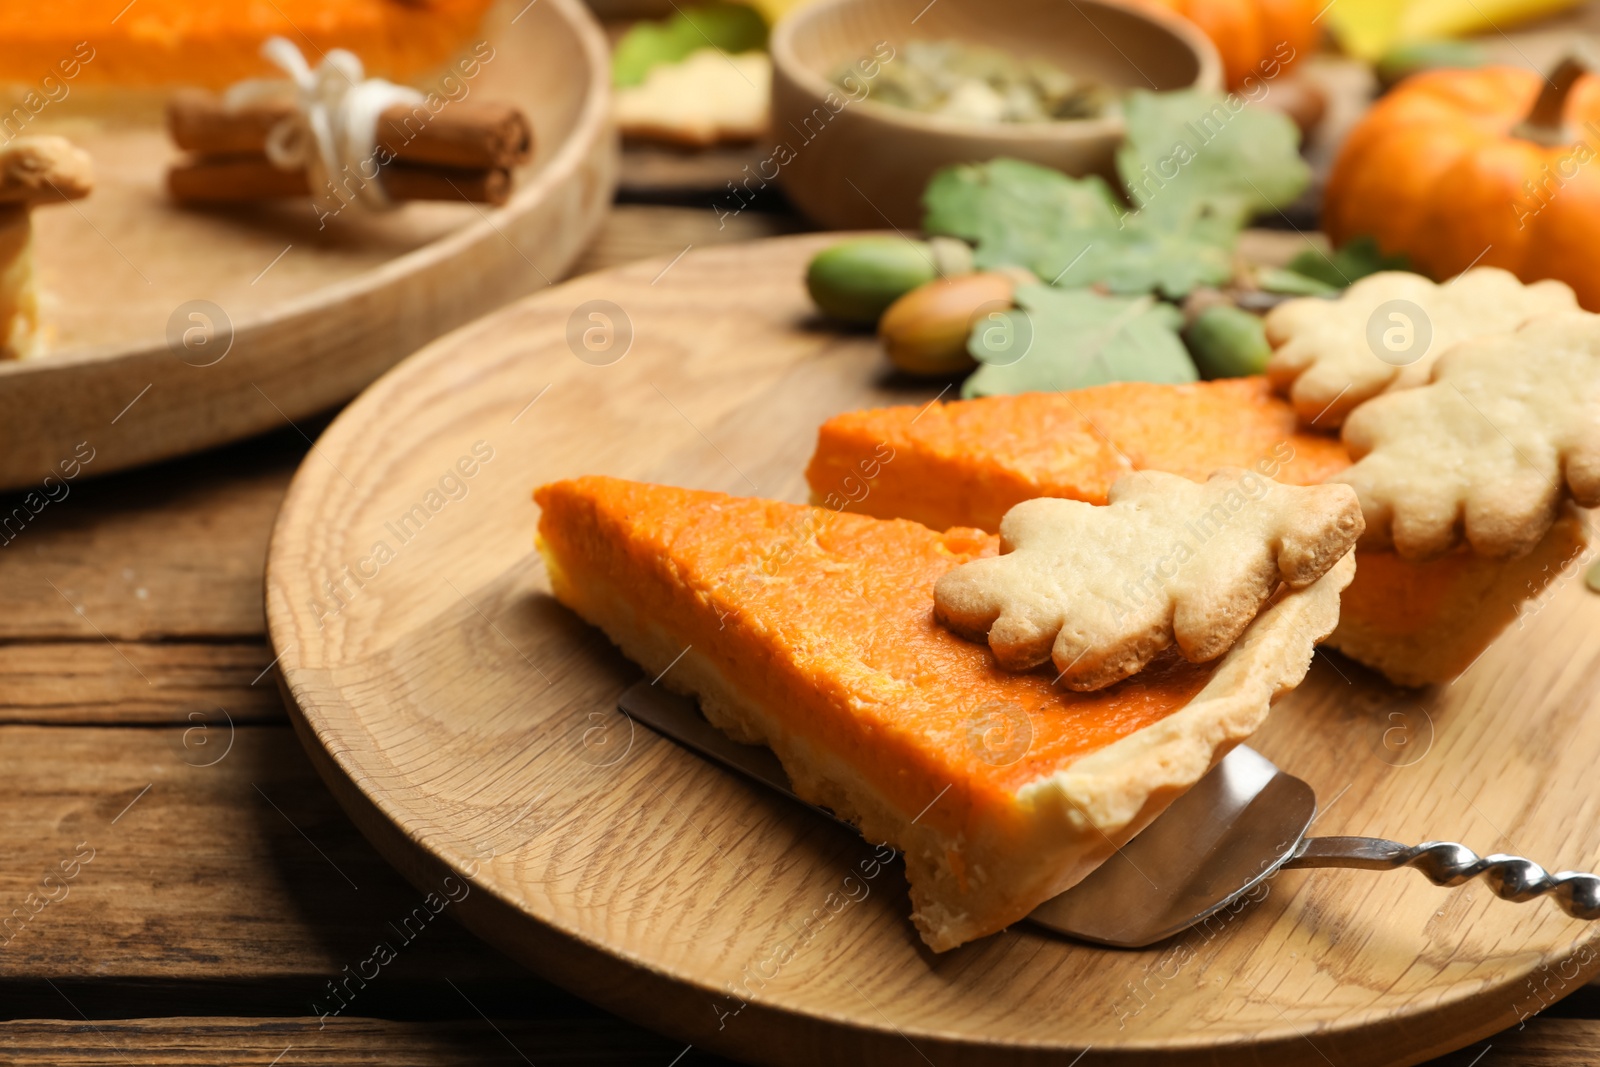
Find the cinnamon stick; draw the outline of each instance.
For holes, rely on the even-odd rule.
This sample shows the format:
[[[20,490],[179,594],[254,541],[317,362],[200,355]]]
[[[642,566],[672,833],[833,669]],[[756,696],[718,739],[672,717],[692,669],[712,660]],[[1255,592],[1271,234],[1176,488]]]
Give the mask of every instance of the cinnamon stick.
[[[263,154],[196,158],[175,163],[168,171],[168,190],[177,201],[193,203],[222,203],[312,196],[312,189],[303,171],[278,169]],[[392,200],[468,201],[499,206],[508,200],[512,183],[509,171],[499,168],[461,168],[420,165],[398,161],[381,167],[378,179]],[[360,179],[352,174],[334,185],[342,187],[336,192],[321,191],[328,201],[353,199]]]
[[[532,156],[533,135],[524,113],[510,104],[494,102],[452,102],[433,114],[425,105],[396,105],[381,113],[377,128],[377,145],[396,161],[449,167],[507,169],[527,162]],[[169,103],[167,117],[169,132],[177,147],[209,157],[263,152],[271,129],[294,114],[292,103],[264,101],[229,109],[218,96],[198,89],[176,94]]]

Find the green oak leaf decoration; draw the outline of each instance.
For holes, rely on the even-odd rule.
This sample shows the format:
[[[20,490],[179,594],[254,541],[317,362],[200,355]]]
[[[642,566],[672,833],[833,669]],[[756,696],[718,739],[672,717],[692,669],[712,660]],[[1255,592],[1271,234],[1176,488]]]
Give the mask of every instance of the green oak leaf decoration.
[[[1176,308],[1157,299],[1180,300],[1199,287],[1226,285],[1235,275],[1234,251],[1240,231],[1253,215],[1280,210],[1306,190],[1311,172],[1298,153],[1299,131],[1283,114],[1248,105],[1237,95],[1188,90],[1168,93],[1131,92],[1121,103],[1127,135],[1115,158],[1127,202],[1101,177],[1074,178],[1040,165],[1007,158],[946,168],[934,176],[924,193],[924,231],[968,240],[978,269],[1025,268],[1047,284],[1017,290],[1018,311],[997,314],[974,328],[968,348],[982,366],[965,382],[964,396],[1075,388],[1117,380],[1196,381],[1196,370],[1176,332],[1182,320]],[[1287,288],[1314,293],[1325,279],[1309,271],[1275,278]],[[1027,341],[1027,355],[1014,361],[997,354],[1022,342]],[[984,337],[1010,337],[998,348]]]
[[[1107,296],[1086,289],[1063,289],[1037,284],[1018,287],[1015,294],[1017,309],[994,313],[974,324],[968,350],[981,365],[963,384],[963,398],[1037,391],[1071,390],[1120,380],[1184,383],[1198,381],[1198,373],[1177,333],[1183,321],[1178,309],[1147,294],[1130,298]]]

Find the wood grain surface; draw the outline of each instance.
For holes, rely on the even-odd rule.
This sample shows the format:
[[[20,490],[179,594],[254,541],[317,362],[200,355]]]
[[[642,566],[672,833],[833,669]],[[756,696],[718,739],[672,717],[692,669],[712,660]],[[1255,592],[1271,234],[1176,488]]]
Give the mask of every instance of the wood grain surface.
[[[1442,892],[1409,873],[1293,872],[1277,876],[1265,901],[1216,931],[1196,932],[1149,950],[1121,953],[1072,944],[1024,926],[935,958],[916,942],[898,869],[874,869],[860,840],[718,771],[616,714],[615,697],[637,674],[601,637],[553,602],[529,542],[537,516],[527,492],[545,479],[598,472],[802,501],[802,469],[822,418],[860,405],[934,398],[938,388],[888,376],[871,338],[839,335],[813,318],[800,281],[805,259],[830,238],[800,237],[701,251],[588,276],[515,305],[427,348],[377,384],[335,420],[293,482],[274,533],[266,580],[270,633],[314,762],[363,831],[418,886],[466,872],[476,890],[458,916],[483,937],[582,996],[699,1046],[758,1062],[1122,1063],[1159,1050],[1162,1063],[1406,1064],[1471,1044],[1576,989],[1598,968],[1593,931],[1547,903],[1511,906],[1478,886]],[[1453,839],[1566,867],[1589,866],[1600,849],[1592,776],[1600,735],[1581,726],[1595,705],[1600,600],[1568,580],[1451,687],[1399,691],[1345,660],[1320,657],[1305,685],[1284,700],[1256,741],[1264,753],[1314,784],[1325,804],[1315,832]],[[633,334],[608,363],[566,338],[596,299]],[[802,924],[844,879],[871,874],[865,898],[819,930]]]
[[[536,131],[537,149],[508,205],[491,211],[473,204],[413,203],[384,216],[362,217],[354,208],[322,220],[308,201],[214,209],[179,208],[164,194],[164,170],[174,155],[155,108],[138,99],[74,96],[42,113],[29,132],[65,133],[96,158],[97,189],[86,201],[45,207],[35,213],[43,321],[53,352],[35,360],[0,363],[0,419],[9,433],[0,457],[0,487],[36,485],[85,441],[95,450],[97,474],[248,436],[341,402],[423,342],[563,275],[594,233],[616,182],[616,143],[609,117],[609,76],[604,35],[579,0],[549,0],[536,6],[504,0],[491,11],[481,32],[489,57],[466,90],[524,107]]]

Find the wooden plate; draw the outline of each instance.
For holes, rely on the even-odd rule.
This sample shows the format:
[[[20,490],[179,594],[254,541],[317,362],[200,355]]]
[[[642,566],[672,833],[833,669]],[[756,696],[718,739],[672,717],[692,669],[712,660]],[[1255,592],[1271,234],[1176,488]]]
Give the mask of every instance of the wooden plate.
[[[802,469],[824,417],[858,406],[934,398],[934,388],[887,379],[871,338],[837,335],[813,321],[801,282],[803,263],[834,236],[803,236],[721,248],[586,276],[518,303],[432,344],[371,387],[332,424],[292,483],[272,540],[266,587],[270,632],[299,729],[326,779],[367,835],[425,892],[472,886],[451,913],[529,966],[607,1008],[702,1047],[762,1063],[1126,1063],[1154,1051],[1168,1064],[1409,1064],[1499,1030],[1579,987],[1599,967],[1594,928],[1566,918],[1553,903],[1505,904],[1480,885],[1441,891],[1413,873],[1293,872],[1278,875],[1261,904],[1152,950],[1114,951],[1074,944],[1024,925],[939,957],[924,951],[911,928],[903,876],[857,838],[712,766],[615,713],[616,697],[638,674],[602,637],[553,601],[531,541],[537,515],[528,493],[543,481],[590,471],[803,501]],[[1566,579],[1451,687],[1399,691],[1344,659],[1322,658],[1257,737],[1261,750],[1314,785],[1326,805],[1315,832],[1448,839],[1586,869],[1600,857],[1599,731],[1584,726],[1600,691],[1600,599]],[[853,900],[835,913],[826,904],[837,891]]]
[[[512,100],[523,106],[536,132],[536,157],[520,171],[513,199],[499,210],[469,204],[414,203],[386,216],[361,218],[352,207],[321,228],[309,201],[223,210],[181,209],[164,196],[164,170],[173,156],[156,99],[97,101],[93,112],[74,95],[43,111],[27,131],[70,135],[95,156],[98,184],[91,198],[35,212],[44,321],[54,336],[51,354],[24,362],[0,362],[0,424],[7,428],[0,456],[0,489],[34,485],[86,441],[96,454],[86,472],[103,473],[258,433],[343,401],[427,341],[562,276],[593,233],[609,204],[616,173],[616,142],[609,119],[608,49],[602,31],[579,0],[503,0],[487,17],[481,33],[493,52],[474,79],[459,79],[471,98]],[[168,340],[196,328],[211,341],[193,351]]]

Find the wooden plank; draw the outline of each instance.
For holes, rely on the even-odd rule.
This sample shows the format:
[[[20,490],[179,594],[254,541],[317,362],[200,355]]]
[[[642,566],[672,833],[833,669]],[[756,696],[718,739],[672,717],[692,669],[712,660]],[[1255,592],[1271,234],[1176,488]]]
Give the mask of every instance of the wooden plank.
[[[93,461],[83,468],[86,476],[69,484],[65,497],[42,506],[24,527],[0,536],[0,599],[9,609],[0,617],[0,640],[75,639],[143,640],[191,637],[254,637],[262,633],[261,579],[267,539],[288,481],[328,419],[319,417],[240,444],[140,471],[96,479]],[[641,258],[793,231],[802,225],[791,217],[747,212],[720,222],[712,209],[621,204],[583,258],[579,270],[592,270]],[[0,495],[0,515],[22,505],[25,494]]]
[[[284,1067],[453,1067],[466,1062],[488,1067],[539,1064],[673,1064],[677,1067],[708,1067],[729,1062],[615,1019],[602,1023],[593,1018],[488,1021],[484,1019],[404,1022],[365,1018],[329,1019],[324,1027],[307,1018],[176,1018],[97,1020],[29,1020],[0,1023],[0,1052],[15,1062],[47,1062],[60,1067],[120,1067],[131,1061],[156,1067],[262,1065],[281,1053]],[[1561,1067],[1592,1062],[1600,1045],[1600,1020],[1544,1019],[1428,1063],[1422,1067]]]
[[[281,1064],[285,1067],[445,1067],[468,1063],[484,1067],[524,1067],[528,1064],[649,1065],[700,1067],[728,1063],[617,1020],[563,1019],[494,1022],[475,1016],[467,1020],[423,1023],[366,1019],[330,1019],[324,1028],[314,1018],[177,1018],[88,1021],[28,1021],[0,1024],[0,1056],[17,1063],[48,1063],[61,1067],[124,1067],[131,1062],[159,1067]]]
[[[383,978],[519,976],[523,971],[475,942],[445,914],[456,904],[417,913],[425,898],[388,867],[354,829],[316,777],[292,731],[284,726],[229,727],[218,722],[205,729],[0,726],[6,788],[0,801],[0,955],[0,979],[156,977],[166,979],[290,978],[300,984],[305,1011],[347,967],[358,971],[380,942],[390,944],[397,958],[382,968]]]
[[[1508,1030],[1483,1041],[1476,1042],[1459,1051],[1429,1062],[1422,1067],[1568,1067],[1600,1061],[1600,1020],[1589,1019],[1540,1017],[1528,1022],[1525,1028]]]
[[[793,216],[746,210],[736,215],[728,212],[720,216],[712,207],[713,197],[707,194],[704,207],[616,204],[596,239],[577,262],[574,273],[582,274],[645,258],[693,255],[693,250],[796,232],[808,228]]]
[[[695,149],[632,139],[624,146],[617,198],[622,201],[696,201],[727,193],[728,182],[738,184],[756,173],[763,162],[770,164],[773,148],[773,138],[765,137],[749,144]],[[774,185],[769,182],[763,191],[758,184],[752,188],[766,205],[781,209],[785,203]]]
[[[80,641],[34,642],[0,645],[0,722],[53,724],[98,723],[194,724],[231,722],[239,724],[284,720],[283,705],[269,667],[274,656],[264,641],[209,643],[112,643],[93,638]]]
[[[318,420],[217,451],[136,472],[74,481],[64,498],[46,505],[0,549],[0,600],[8,609],[0,615],[0,640],[73,639],[115,641],[183,637],[258,639],[263,632],[261,574],[271,523],[289,480],[307,446],[301,432],[314,437],[326,420]],[[12,493],[0,498],[0,513],[9,513],[23,498]]]

